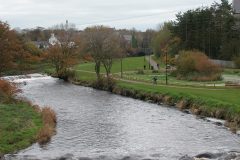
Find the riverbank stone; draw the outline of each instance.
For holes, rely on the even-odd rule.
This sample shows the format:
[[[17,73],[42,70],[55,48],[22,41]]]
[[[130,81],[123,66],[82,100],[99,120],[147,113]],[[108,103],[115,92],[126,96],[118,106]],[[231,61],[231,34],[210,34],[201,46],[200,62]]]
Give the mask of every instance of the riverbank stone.
[[[208,153],[203,153],[196,156],[194,157],[199,158],[211,159],[215,159],[220,157],[224,154],[220,153],[214,154],[212,153],[210,153],[206,152]]]
[[[194,160],[194,158],[190,157],[187,155],[186,155],[182,157],[178,160]]]
[[[184,156],[179,159],[180,160],[212,160],[210,159],[219,160],[240,160],[240,152],[236,151],[230,151],[232,152],[216,153],[208,153],[208,152],[200,154],[194,157],[190,157],[187,155]]]
[[[72,160],[73,159],[73,155],[71,154],[68,154],[64,155],[61,157],[56,159],[59,160]]]
[[[78,160],[93,160],[91,158],[85,157],[82,157],[78,158]]]

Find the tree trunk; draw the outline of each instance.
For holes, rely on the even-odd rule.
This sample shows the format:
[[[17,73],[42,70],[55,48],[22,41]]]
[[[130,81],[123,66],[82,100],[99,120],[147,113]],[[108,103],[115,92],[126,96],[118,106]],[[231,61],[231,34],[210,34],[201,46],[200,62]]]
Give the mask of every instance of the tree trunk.
[[[97,77],[98,80],[100,80],[100,72],[101,62],[95,62],[95,70]]]

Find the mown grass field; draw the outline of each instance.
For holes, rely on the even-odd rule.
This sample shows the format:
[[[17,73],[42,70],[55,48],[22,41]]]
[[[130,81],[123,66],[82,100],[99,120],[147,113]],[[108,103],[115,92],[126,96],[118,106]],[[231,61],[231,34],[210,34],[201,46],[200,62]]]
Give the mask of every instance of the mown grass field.
[[[125,79],[134,80],[146,82],[152,83],[153,82],[153,78],[156,77],[157,79],[157,83],[160,84],[165,84],[166,82],[166,74],[164,73],[152,73],[152,71],[144,71],[144,74],[138,74],[138,73],[133,71],[133,72],[130,73],[130,72],[124,74],[124,77]],[[213,81],[201,82],[193,81],[179,80],[175,77],[168,74],[168,84],[173,85],[193,86],[209,86],[220,85],[220,84],[224,85],[224,82],[222,81]]]
[[[146,62],[144,57],[132,57],[128,58],[124,58],[123,61],[123,65],[122,65],[124,73],[125,72],[130,71],[134,71],[140,69],[144,69],[144,65],[148,66],[148,63]],[[94,72],[94,63],[83,63],[85,64],[80,64],[75,67],[74,69],[77,70],[82,70],[87,71]],[[117,73],[121,72],[121,62],[122,61],[118,60],[114,62],[112,68],[112,73]],[[103,66],[101,68],[101,73],[105,73],[105,70]]]
[[[42,123],[42,119],[40,113],[37,112],[30,106],[26,103],[18,102],[17,103],[5,104],[0,104],[0,155],[2,154],[11,153],[19,150],[29,146],[36,141],[37,137],[36,137],[40,129],[43,125]]]
[[[118,85],[122,87],[127,88],[143,91],[152,93],[156,93],[169,95],[178,98],[194,98],[197,100],[208,103],[212,102],[215,104],[209,104],[212,106],[220,104],[224,104],[232,106],[234,110],[240,112],[240,97],[239,99],[240,93],[240,89],[226,88],[208,88],[188,87],[174,86],[154,85],[148,84],[134,83],[128,82],[120,81],[119,80]]]

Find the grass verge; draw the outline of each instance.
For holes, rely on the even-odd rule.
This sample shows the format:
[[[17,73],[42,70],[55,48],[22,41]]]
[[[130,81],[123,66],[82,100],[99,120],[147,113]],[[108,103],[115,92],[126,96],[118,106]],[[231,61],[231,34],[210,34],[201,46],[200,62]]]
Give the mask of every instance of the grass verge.
[[[0,104],[0,154],[12,153],[29,146],[34,142],[35,142],[37,137],[36,137],[41,127],[42,129],[43,125],[41,117],[41,113],[37,112],[36,111],[36,110],[27,103],[21,102],[16,102],[18,103],[6,104]]]
[[[51,137],[55,132],[56,120],[56,116],[55,112],[48,107],[41,108],[37,106],[34,106],[27,102],[17,101],[18,102],[5,104],[0,103],[0,155],[4,156],[4,154],[17,152],[18,150],[23,149],[29,146],[33,143],[37,142],[40,144],[44,144],[50,141]]]
[[[12,153],[29,146],[33,143],[37,141],[41,144],[48,142],[53,134],[55,133],[56,119],[56,115],[54,111],[47,107],[42,108],[42,110],[39,106],[33,105],[27,101],[20,100],[14,99],[17,93],[21,92],[16,85],[7,81],[0,79],[0,139],[0,160],[4,153]]]

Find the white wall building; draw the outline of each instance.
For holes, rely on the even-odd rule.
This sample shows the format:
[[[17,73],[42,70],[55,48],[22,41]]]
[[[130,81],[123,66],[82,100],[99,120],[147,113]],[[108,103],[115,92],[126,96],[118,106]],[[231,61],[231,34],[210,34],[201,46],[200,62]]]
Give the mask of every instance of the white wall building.
[[[52,33],[50,39],[49,40],[49,44],[55,46],[53,45],[60,44],[59,40],[55,37],[54,33]]]

